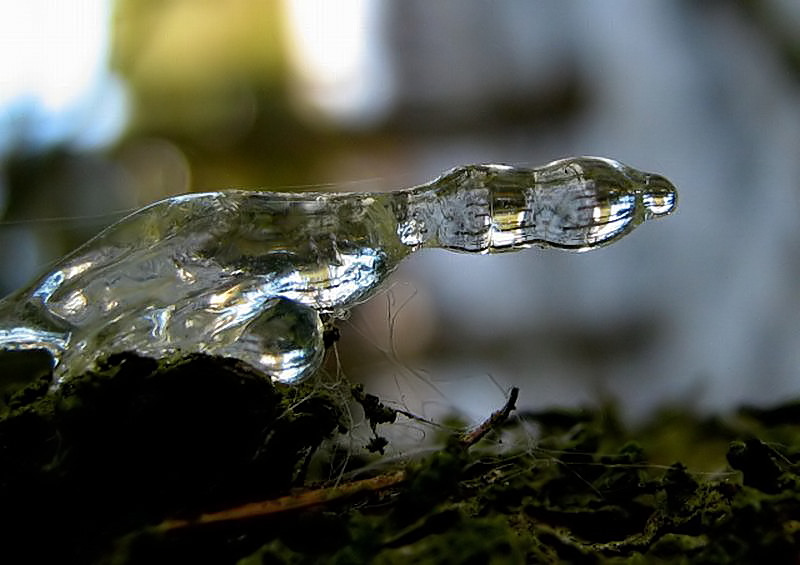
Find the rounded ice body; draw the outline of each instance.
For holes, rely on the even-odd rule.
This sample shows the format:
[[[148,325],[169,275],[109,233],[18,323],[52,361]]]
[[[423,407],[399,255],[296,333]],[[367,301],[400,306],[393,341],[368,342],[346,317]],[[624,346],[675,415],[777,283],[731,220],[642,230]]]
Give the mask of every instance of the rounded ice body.
[[[642,172],[610,159],[591,157],[558,160],[539,168],[529,169],[498,165],[470,165],[454,169],[433,182],[439,188],[433,193],[425,189],[412,193],[406,221],[401,223],[400,238],[409,244],[441,247],[464,252],[493,253],[535,246],[583,251],[613,243],[647,219],[670,215],[677,205],[677,191],[663,176]]]
[[[610,159],[583,157],[558,161],[533,169],[496,165],[470,165],[454,169],[428,184],[391,193],[277,193],[235,190],[177,196],[151,204],[116,223],[60,261],[32,285],[0,301],[0,350],[45,349],[54,357],[56,385],[92,367],[98,358],[124,350],[155,357],[201,352],[237,358],[256,366],[277,382],[296,383],[317,371],[324,355],[322,314],[335,314],[369,298],[406,255],[422,247],[437,247],[464,252],[489,253],[517,250],[534,246],[583,251],[614,243],[645,220],[671,214],[677,203],[676,189],[662,176],[642,172]]]

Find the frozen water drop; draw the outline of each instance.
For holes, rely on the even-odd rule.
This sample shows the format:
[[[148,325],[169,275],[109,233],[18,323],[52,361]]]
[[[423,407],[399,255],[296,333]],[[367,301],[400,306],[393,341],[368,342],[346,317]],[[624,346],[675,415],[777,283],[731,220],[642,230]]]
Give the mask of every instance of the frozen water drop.
[[[126,350],[156,357],[202,352],[238,358],[261,369],[277,382],[295,383],[317,371],[324,355],[322,314],[340,313],[371,296],[405,256],[420,248],[439,247],[463,252],[496,253],[537,246],[584,251],[613,243],[647,219],[669,215],[676,207],[676,190],[664,177],[642,172],[609,159],[584,157],[561,160],[533,169],[496,165],[472,165],[456,168],[426,185],[389,193],[277,193],[235,190],[174,196],[145,207],[113,225],[63,259],[31,285],[0,301],[0,350],[45,349],[54,357],[56,385],[90,368],[101,357]]]

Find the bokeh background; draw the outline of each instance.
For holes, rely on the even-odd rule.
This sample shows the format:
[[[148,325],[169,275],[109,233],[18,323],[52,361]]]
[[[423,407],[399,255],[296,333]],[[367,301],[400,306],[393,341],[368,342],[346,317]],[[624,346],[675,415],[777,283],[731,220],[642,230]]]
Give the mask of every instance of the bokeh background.
[[[388,291],[352,312],[338,347],[344,374],[412,410],[430,417],[454,407],[476,421],[501,404],[508,386],[522,386],[521,405],[531,408],[616,402],[633,418],[644,417],[667,403],[701,411],[722,411],[742,403],[766,405],[800,396],[800,3],[789,0],[691,2],[474,0],[148,0],[30,0],[0,5],[0,291],[10,293],[59,257],[134,207],[182,192],[241,186],[277,190],[392,190],[425,182],[452,166],[480,161],[534,166],[568,155],[603,155],[667,176],[680,188],[679,212],[673,217],[646,225],[617,245],[582,255],[537,250],[485,257],[430,251],[411,257],[395,275]]]

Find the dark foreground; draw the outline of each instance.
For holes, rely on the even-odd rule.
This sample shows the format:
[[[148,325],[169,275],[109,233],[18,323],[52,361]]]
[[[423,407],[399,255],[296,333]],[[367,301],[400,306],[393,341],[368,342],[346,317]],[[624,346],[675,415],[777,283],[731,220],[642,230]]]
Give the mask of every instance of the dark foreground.
[[[341,392],[320,386],[277,388],[245,365],[198,355],[169,365],[131,356],[117,356],[95,374],[87,374],[57,394],[47,394],[47,378],[8,398],[0,424],[0,562],[119,563],[495,563],[604,562],[796,563],[800,558],[800,403],[767,410],[744,409],[727,418],[701,419],[677,412],[659,414],[647,428],[627,430],[610,410],[515,413],[512,399],[477,431],[429,434],[440,449],[431,455],[346,475],[333,484],[311,480],[347,463],[351,470],[377,459],[386,442],[379,433],[400,416],[357,388],[352,399],[377,431],[370,443],[346,454],[331,441],[348,433]],[[523,448],[516,446],[533,432],[537,440]]]

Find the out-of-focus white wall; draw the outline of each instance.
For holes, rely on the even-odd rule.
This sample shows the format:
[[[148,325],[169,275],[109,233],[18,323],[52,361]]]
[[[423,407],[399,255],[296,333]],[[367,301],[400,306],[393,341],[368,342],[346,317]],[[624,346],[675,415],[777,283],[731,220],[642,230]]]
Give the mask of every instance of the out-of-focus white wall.
[[[619,0],[601,3],[519,2],[409,2],[385,4],[398,105],[443,129],[404,148],[405,165],[421,181],[459,163],[494,161],[535,164],[566,155],[585,154],[611,156],[643,169],[663,173],[680,188],[680,206],[676,216],[646,225],[618,245],[583,255],[531,251],[503,256],[477,257],[430,251],[410,259],[396,279],[409,282],[419,294],[399,316],[398,331],[408,339],[437,340],[428,354],[425,343],[408,348],[423,352],[404,361],[426,373],[449,401],[478,418],[502,400],[500,386],[520,385],[526,405],[583,404],[618,398],[628,414],[641,415],[666,402],[720,410],[738,403],[773,403],[800,394],[800,159],[800,93],[797,73],[791,73],[772,39],[728,4],[654,3]],[[581,103],[574,117],[540,130],[491,121],[493,108],[547,91],[565,79],[578,81]],[[396,366],[357,366],[351,372],[379,377],[387,394],[408,400],[411,388],[426,389]],[[786,2],[769,5],[788,30],[798,30],[798,9]],[[373,326],[386,316],[380,297],[367,313]],[[447,120],[475,125],[449,133]],[[470,120],[469,113],[489,114],[485,120]],[[414,326],[438,330],[414,332]]]

